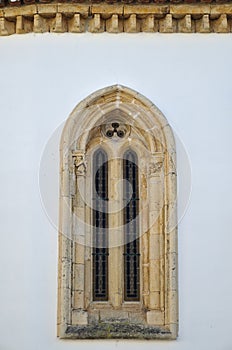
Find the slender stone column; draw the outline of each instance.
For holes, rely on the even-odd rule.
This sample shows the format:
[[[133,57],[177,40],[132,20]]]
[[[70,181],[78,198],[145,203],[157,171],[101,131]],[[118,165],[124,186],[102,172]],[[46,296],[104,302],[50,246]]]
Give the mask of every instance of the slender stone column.
[[[120,307],[122,302],[122,275],[123,267],[122,258],[123,254],[122,239],[123,232],[122,217],[121,213],[120,206],[122,195],[122,189],[118,190],[123,186],[120,186],[118,182],[121,175],[120,171],[121,165],[121,159],[117,158],[113,159],[109,162],[109,176],[110,180],[109,193],[109,247],[110,247],[109,252],[109,300],[113,307],[116,308]]]
[[[162,234],[161,230],[163,199],[163,155],[160,153],[155,154],[149,166],[148,176],[149,178],[149,241],[149,298],[149,309],[160,309],[160,303],[161,285],[160,274],[161,270],[160,265],[161,261],[160,260],[160,238]]]

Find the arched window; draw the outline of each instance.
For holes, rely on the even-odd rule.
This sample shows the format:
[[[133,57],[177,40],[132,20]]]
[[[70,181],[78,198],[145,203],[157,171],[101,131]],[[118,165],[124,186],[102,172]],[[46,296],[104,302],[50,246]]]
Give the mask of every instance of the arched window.
[[[172,131],[166,119],[156,107],[144,97],[127,88],[118,85],[98,91],[79,104],[66,122],[61,141],[61,171],[59,257],[58,322],[58,335],[63,338],[140,338],[151,339],[160,338],[175,339],[178,330],[177,285],[177,244],[175,144]]]

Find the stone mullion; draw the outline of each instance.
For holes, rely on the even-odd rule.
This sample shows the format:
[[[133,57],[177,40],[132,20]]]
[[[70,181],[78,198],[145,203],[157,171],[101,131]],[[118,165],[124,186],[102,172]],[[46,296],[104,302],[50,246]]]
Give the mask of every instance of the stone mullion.
[[[120,165],[121,161],[117,158],[113,158],[109,163],[109,176],[108,187],[109,205],[108,203],[109,216],[108,220],[109,224],[109,228],[108,232],[109,236],[109,279],[109,301],[114,308],[119,308],[122,303],[122,286],[123,280],[122,275],[123,267],[122,250],[123,248],[121,244],[122,242],[122,230],[123,228],[121,214],[120,205],[122,193],[119,189],[118,182],[120,178],[121,172]]]

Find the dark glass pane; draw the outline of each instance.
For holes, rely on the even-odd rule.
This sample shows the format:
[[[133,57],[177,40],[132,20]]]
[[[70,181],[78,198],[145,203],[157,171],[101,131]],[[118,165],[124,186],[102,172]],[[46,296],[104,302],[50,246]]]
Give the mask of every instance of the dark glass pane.
[[[138,211],[139,207],[138,202],[139,198],[138,181],[138,177],[137,156],[134,152],[129,150],[124,155],[123,169],[124,185],[124,199],[125,203],[124,212],[124,239],[125,243],[124,248],[124,301],[138,301],[140,297],[140,268],[139,237],[139,228]]]
[[[108,300],[108,238],[107,234],[108,220],[107,208],[108,184],[108,165],[106,153],[102,150],[99,150],[95,152],[93,159],[93,232],[93,271],[93,300],[98,301],[104,301]]]

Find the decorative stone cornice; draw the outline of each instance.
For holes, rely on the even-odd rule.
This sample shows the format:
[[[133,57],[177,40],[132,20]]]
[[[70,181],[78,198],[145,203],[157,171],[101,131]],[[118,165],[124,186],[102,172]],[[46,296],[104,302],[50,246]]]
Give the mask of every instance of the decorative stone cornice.
[[[169,3],[163,4],[130,4],[116,3],[112,4],[104,3],[95,4],[91,3],[57,3],[53,2],[48,4],[39,3],[26,5],[14,6],[8,6],[0,8],[0,36],[4,36],[13,34],[54,32],[59,33],[69,32],[76,33],[90,32],[95,33],[107,32],[112,33],[119,33],[123,32],[130,33],[146,32],[175,33],[230,33],[232,30],[232,3],[226,3],[220,4],[216,3],[174,4]]]

